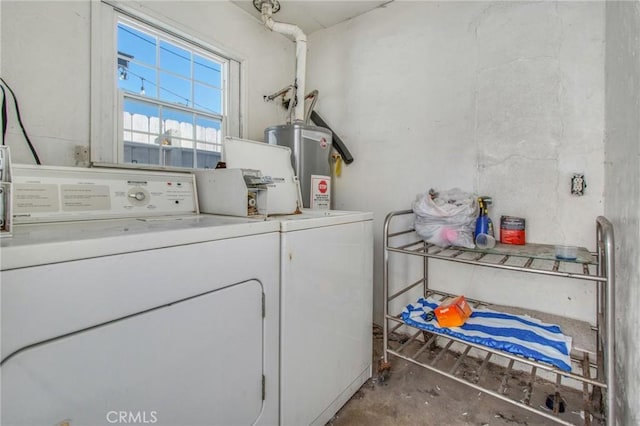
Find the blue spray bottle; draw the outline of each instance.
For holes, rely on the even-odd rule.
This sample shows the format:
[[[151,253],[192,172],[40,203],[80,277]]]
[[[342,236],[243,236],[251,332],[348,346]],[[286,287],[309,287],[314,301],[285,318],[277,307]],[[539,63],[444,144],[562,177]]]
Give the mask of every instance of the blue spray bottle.
[[[488,216],[488,206],[492,204],[492,197],[482,196],[477,199],[479,207],[479,213],[478,217],[476,221],[476,225],[474,235],[474,241],[478,234],[485,234],[493,237],[494,235],[493,224],[491,220]]]

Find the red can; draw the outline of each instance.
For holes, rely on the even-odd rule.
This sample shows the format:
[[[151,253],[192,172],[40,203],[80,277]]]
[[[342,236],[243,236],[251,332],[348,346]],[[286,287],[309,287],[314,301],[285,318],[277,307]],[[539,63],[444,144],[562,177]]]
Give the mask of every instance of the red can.
[[[500,223],[500,242],[504,244],[525,245],[525,219],[523,218],[508,216],[501,216]]]

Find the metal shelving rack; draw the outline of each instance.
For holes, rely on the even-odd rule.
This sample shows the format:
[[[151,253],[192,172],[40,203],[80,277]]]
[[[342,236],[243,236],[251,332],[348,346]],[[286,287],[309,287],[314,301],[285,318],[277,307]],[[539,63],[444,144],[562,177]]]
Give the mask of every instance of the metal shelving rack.
[[[406,225],[408,216],[413,214],[412,210],[390,212],[385,219],[383,241],[384,249],[383,282],[385,319],[383,329],[384,360],[381,369],[390,369],[389,358],[390,354],[435,372],[456,381],[562,424],[575,424],[559,416],[561,401],[560,393],[563,379],[572,379],[582,383],[584,424],[591,425],[591,419],[611,425],[615,423],[614,338],[614,237],[612,224],[602,215],[596,219],[596,251],[591,253],[584,249],[580,250],[577,261],[555,261],[554,246],[535,244],[520,246],[499,245],[489,250],[467,249],[455,247],[441,248],[425,242],[417,235],[411,225],[398,226],[398,222]],[[572,350],[572,371],[568,372],[540,362],[448,336],[429,332],[409,326],[403,322],[399,313],[389,313],[391,302],[412,289],[422,287],[422,297],[436,297],[442,300],[453,295],[429,288],[428,265],[431,259],[461,263],[492,268],[590,281],[596,285],[597,304],[594,330],[595,338],[595,360],[588,351]],[[421,279],[403,286],[390,295],[389,259],[391,252],[423,257],[423,274]],[[509,395],[506,391],[507,383],[514,371],[516,366],[519,372],[528,371],[522,383],[526,383],[524,395]],[[533,406],[531,396],[539,387],[547,393],[550,385],[555,394],[551,411]],[[490,363],[502,365],[502,379],[497,385],[497,389],[487,387],[482,378]],[[465,359],[474,354],[478,365],[473,372],[460,373]],[[454,365],[441,366],[445,353],[455,353],[457,360]],[[411,334],[400,340],[389,338],[401,328],[411,330]],[[472,306],[488,306],[486,302],[467,299]],[[404,221],[393,222],[404,216]],[[433,351],[437,339],[437,352]],[[392,224],[398,229],[391,231]]]

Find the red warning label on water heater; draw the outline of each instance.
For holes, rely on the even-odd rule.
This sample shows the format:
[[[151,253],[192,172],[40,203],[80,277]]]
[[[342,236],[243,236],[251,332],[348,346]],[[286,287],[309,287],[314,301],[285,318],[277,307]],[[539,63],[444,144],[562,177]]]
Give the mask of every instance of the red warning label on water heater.
[[[317,175],[311,175],[311,180],[310,209],[326,210],[330,210],[330,189],[331,179],[329,176]]]

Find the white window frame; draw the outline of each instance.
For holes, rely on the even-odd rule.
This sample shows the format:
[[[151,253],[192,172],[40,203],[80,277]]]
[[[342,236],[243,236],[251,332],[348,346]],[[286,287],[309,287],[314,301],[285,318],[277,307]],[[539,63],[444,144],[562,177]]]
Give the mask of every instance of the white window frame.
[[[198,48],[229,60],[227,72],[228,80],[223,101],[225,114],[222,125],[223,136],[242,137],[243,132],[242,111],[244,104],[240,102],[244,97],[242,91],[241,58],[217,48],[189,34],[184,29],[176,28],[176,24],[168,25],[157,18],[142,13],[119,1],[91,1],[91,127],[91,161],[93,165],[98,165],[152,169],[170,169],[176,167],[124,163],[124,150],[122,124],[122,95],[117,86],[117,24],[121,17],[153,27]]]

